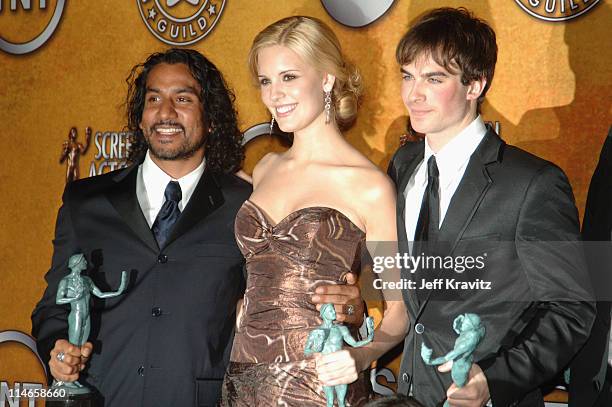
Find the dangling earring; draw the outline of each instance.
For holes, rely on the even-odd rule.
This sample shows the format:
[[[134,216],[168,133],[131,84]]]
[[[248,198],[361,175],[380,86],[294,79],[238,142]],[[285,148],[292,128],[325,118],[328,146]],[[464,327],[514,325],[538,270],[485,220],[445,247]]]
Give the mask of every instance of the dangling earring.
[[[325,123],[325,124],[329,124],[330,122],[331,108],[331,100],[332,102],[331,95],[331,91],[326,91],[325,93],[325,97],[324,101],[325,105],[324,108],[326,116]]]
[[[272,134],[275,121],[275,116],[274,118],[273,114],[270,122],[269,135],[271,136]]]

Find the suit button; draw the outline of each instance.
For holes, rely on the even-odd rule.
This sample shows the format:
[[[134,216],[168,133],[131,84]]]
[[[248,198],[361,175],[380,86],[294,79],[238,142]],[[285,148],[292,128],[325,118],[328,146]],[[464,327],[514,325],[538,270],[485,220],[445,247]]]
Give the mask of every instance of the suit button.
[[[156,307],[152,308],[152,314],[154,317],[158,317],[162,315],[162,309],[159,307]]]
[[[415,326],[415,332],[418,334],[422,334],[424,331],[424,325],[421,323],[417,323]]]
[[[145,370],[144,366],[140,366],[137,371],[138,375],[143,376],[144,376],[144,370]]]
[[[162,263],[161,264],[167,263],[168,259],[167,255],[161,254],[158,256],[158,263]]]
[[[403,373],[402,376],[402,378],[403,382],[408,383],[409,381],[409,377],[407,373]]]

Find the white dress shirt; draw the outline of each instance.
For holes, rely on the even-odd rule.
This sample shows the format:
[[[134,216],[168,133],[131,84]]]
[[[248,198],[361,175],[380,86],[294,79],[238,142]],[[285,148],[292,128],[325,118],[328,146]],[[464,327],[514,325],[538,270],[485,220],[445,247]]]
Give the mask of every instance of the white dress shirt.
[[[470,158],[484,137],[487,130],[482,119],[479,115],[475,120],[447,143],[439,152],[435,153],[430,148],[426,137],[425,141],[424,160],[420,163],[410,179],[404,192],[405,198],[405,226],[411,250],[422,201],[427,184],[427,161],[431,155],[435,155],[439,173],[439,180],[440,214],[438,227],[441,227],[451,200],[464,174]]]
[[[182,212],[186,206],[196,187],[204,171],[205,165],[205,160],[193,171],[177,180],[167,174],[154,163],[147,150],[146,157],[138,169],[136,191],[138,202],[149,226],[152,226],[159,211],[165,201],[164,193],[168,183],[171,181],[175,181],[179,182],[182,194],[182,198],[179,204],[179,210]]]

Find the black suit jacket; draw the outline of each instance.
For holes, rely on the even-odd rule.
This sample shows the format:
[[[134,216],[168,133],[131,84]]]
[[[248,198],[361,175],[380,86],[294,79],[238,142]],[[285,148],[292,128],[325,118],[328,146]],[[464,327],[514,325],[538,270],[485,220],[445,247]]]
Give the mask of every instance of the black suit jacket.
[[[165,247],[159,248],[140,208],[136,195],[137,166],[74,182],[67,186],[57,220],[52,265],[45,277],[49,286],[32,314],[33,334],[37,339],[39,353],[47,363],[56,339],[67,337],[67,318],[69,307],[54,304],[59,280],[68,273],[67,262],[71,255],[82,251],[90,261],[89,275],[102,291],[116,290],[119,285],[121,270],[131,272],[130,282],[124,295],[108,299],[93,299],[91,340],[95,349],[83,378],[100,392],[107,406],[171,406],[214,405],[218,398],[223,377],[229,358],[233,337],[236,303],[243,293],[244,285],[242,269],[243,258],[235,243],[233,227],[236,212],[251,192],[251,185],[232,175],[220,175],[205,171],[175,227]]]
[[[590,336],[588,340],[572,362],[570,368],[570,399],[568,404],[572,407],[609,406],[612,401],[610,385],[612,378],[610,371],[606,382],[606,370],[612,371],[607,365],[607,357],[609,343],[611,303],[610,299],[610,290],[612,286],[612,256],[610,245],[612,238],[612,127],[601,151],[599,161],[592,178],[589,189],[583,223],[583,238],[586,242],[588,264],[594,286],[602,291],[597,293],[597,315]]]
[[[424,273],[411,274],[402,269],[402,277],[409,279],[424,275],[427,280],[455,278],[464,281],[482,280],[491,282],[491,290],[439,290],[403,291],[412,327],[405,342],[398,392],[406,394],[412,382],[415,397],[426,405],[432,406],[444,399],[446,390],[451,384],[450,374],[441,374],[433,367],[424,365],[420,356],[421,343],[425,343],[433,349],[435,355],[443,355],[452,349],[457,335],[452,329],[452,322],[457,315],[468,312],[476,313],[481,317],[487,333],[474,355],[487,378],[494,407],[515,405],[562,369],[585,341],[594,317],[594,305],[587,301],[592,296],[585,269],[582,248],[579,242],[579,223],[570,185],[562,171],[554,165],[517,148],[506,144],[490,129],[471,157],[461,181],[451,201],[439,233],[438,255],[457,257],[485,255],[485,269],[457,273],[452,270],[437,271],[430,276]],[[389,167],[389,174],[396,183],[398,192],[397,221],[400,249],[407,251],[404,217],[419,214],[405,214],[405,188],[415,169],[424,158],[424,142],[408,143],[397,151]],[[541,394],[534,397],[542,404]]]

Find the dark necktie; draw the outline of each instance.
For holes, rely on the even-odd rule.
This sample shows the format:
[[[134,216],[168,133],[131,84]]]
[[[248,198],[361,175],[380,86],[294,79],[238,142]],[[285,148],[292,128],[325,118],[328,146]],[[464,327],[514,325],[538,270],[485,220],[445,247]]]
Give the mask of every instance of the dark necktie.
[[[169,236],[173,226],[179,218],[181,213],[178,206],[182,198],[182,193],[179,182],[171,181],[167,185],[164,194],[165,200],[152,226],[152,230],[157,241],[159,247],[163,248]]]
[[[427,167],[428,181],[426,189],[424,193],[416,228],[413,247],[413,255],[417,256],[423,253],[427,254],[433,247],[432,243],[436,241],[439,227],[439,173],[434,154],[427,161]]]

